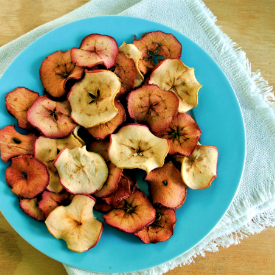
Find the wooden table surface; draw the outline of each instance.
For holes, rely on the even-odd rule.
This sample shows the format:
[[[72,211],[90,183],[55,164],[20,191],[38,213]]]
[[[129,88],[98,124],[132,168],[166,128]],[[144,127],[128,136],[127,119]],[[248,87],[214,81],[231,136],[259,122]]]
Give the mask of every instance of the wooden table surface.
[[[271,86],[275,86],[275,23],[274,16],[275,0],[204,0],[206,4],[217,17],[217,23],[246,53],[252,65],[252,71],[260,70],[263,76]],[[177,268],[167,273],[168,275],[184,274],[275,274],[275,228],[268,228],[267,230],[242,240],[240,244],[221,249],[218,253],[206,253],[205,257],[197,257],[194,264]],[[0,0],[0,46],[5,44],[33,29],[43,24],[59,17],[71,11],[88,2],[87,0],[69,0],[63,1],[47,0]],[[60,275],[67,274],[62,264],[42,254],[30,245],[17,234],[0,213],[0,274],[45,274]]]

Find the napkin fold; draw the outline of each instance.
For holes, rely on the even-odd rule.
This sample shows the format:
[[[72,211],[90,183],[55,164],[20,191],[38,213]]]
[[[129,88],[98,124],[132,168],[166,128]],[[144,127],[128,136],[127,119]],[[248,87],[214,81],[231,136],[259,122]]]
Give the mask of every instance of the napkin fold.
[[[228,210],[222,219],[206,238],[192,249],[175,259],[156,267],[146,270],[122,274],[144,274],[149,275],[162,274],[179,265],[192,263],[198,255],[204,255],[205,251],[217,252],[219,246],[227,247],[233,244],[239,243],[241,239],[251,234],[258,233],[268,226],[275,226],[275,171],[273,161],[275,157],[275,150],[273,150],[275,142],[275,100],[272,89],[262,77],[259,71],[255,73],[251,72],[250,64],[244,52],[225,34],[215,24],[216,18],[201,0],[145,0],[141,1],[135,0],[92,0],[83,6],[58,19],[41,26],[0,48],[0,76],[16,56],[30,44],[42,35],[62,25],[76,20],[94,16],[113,15],[133,16],[158,22],[168,26],[184,34],[201,46],[218,64],[229,79],[238,99],[244,119],[246,135],[246,158],[244,171],[238,192]],[[83,275],[100,274],[78,269],[64,265],[69,275]]]

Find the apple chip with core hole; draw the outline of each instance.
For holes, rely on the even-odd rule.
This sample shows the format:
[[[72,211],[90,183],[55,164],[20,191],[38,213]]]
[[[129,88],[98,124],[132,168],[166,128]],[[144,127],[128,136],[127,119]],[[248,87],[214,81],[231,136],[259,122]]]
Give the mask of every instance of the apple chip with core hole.
[[[169,150],[169,154],[174,154],[178,153],[185,156],[190,156],[196,147],[201,135],[201,131],[195,120],[189,114],[185,113],[178,113],[169,126],[163,131],[155,133],[158,137],[165,138],[168,140],[170,148]]]
[[[118,167],[124,169],[124,168],[129,169],[139,168],[144,170],[148,173],[155,168],[160,167],[164,164],[164,160],[169,150],[169,146],[167,140],[159,138],[153,135],[150,131],[148,127],[144,125],[134,124],[128,124],[120,129],[118,133],[111,135],[111,138],[109,150],[109,157],[112,163],[113,163]]]
[[[72,112],[71,116],[77,123],[86,128],[92,127],[109,121],[117,115],[118,111],[114,104],[114,99],[116,95],[120,90],[121,84],[117,76],[113,72],[105,70],[98,70],[96,71],[86,72],[85,77],[80,81],[75,84],[72,88],[68,96],[68,100],[71,104]]]
[[[210,186],[212,182],[217,176],[217,172],[218,152],[217,148],[215,146],[203,145],[198,145],[192,154],[188,157],[184,157],[182,161],[181,173],[183,181],[186,185],[192,189],[199,190],[204,189]]]
[[[166,33],[159,31],[153,31],[155,32],[150,32],[144,35],[141,39],[135,40],[133,44],[142,52],[141,60],[140,58],[139,63],[139,68],[142,73],[145,74],[151,71],[159,61],[169,58],[181,58],[182,47],[179,41],[172,34]]]
[[[69,204],[71,202],[73,195],[72,195],[65,191],[60,192],[62,193],[57,193],[46,191],[45,190],[42,194],[41,200],[39,201],[38,206],[40,210],[44,213],[45,218],[47,218],[50,213],[57,207],[61,205],[65,206]]]
[[[45,222],[47,227],[49,231],[54,237],[58,239],[62,239],[66,242],[69,249],[76,252],[83,252],[88,250],[95,246],[99,240],[101,236],[103,229],[103,223],[99,221],[94,217],[93,213],[93,209],[95,202],[94,198],[86,195],[75,195],[69,206],[60,206],[56,208],[50,213]]]
[[[125,56],[126,56],[129,58],[133,59],[135,66],[135,76],[134,87],[137,87],[141,85],[144,79],[143,75],[140,71],[138,67],[138,64],[141,57],[142,53],[135,45],[131,44],[126,44],[124,41],[123,43],[119,48],[120,51],[124,52]]]
[[[157,206],[156,211],[156,215],[155,220],[152,224],[138,232],[134,233],[137,237],[138,237],[146,244],[151,243],[155,243],[167,241],[173,234],[175,225],[176,223],[176,215],[175,210],[163,207],[159,208]]]
[[[51,138],[63,138],[69,135],[75,129],[76,125],[70,117],[71,111],[69,101],[57,102],[51,100],[45,96],[40,96],[34,103],[27,113],[27,118],[29,122],[41,132],[44,136]]]
[[[91,194],[98,190],[102,187],[108,176],[108,169],[106,164],[103,158],[99,154],[87,151],[85,146],[81,148],[77,147],[71,150],[64,148],[60,153],[56,159],[54,163],[59,175],[60,182],[65,189],[71,193],[76,194]]]
[[[28,199],[20,198],[19,201],[19,205],[23,212],[25,213],[34,219],[38,220],[39,221],[45,221],[45,218],[43,213],[38,207],[38,201],[37,197],[36,197],[32,199]]]
[[[168,91],[169,90],[175,93],[179,98],[179,107],[178,111],[181,113],[186,112],[197,106],[198,102],[198,95],[199,89],[203,86],[196,80],[194,72],[194,68],[190,68],[185,65],[180,59],[167,59],[160,63],[153,71],[150,76],[149,84],[154,84],[158,85],[160,89]]]
[[[97,197],[106,197],[110,195],[117,189],[120,179],[122,175],[123,170],[115,166],[114,164],[110,163],[108,165],[108,176],[107,180],[104,184],[102,188],[100,190],[96,191],[94,195]]]
[[[144,180],[149,183],[149,193],[153,204],[160,204],[166,207],[174,209],[178,209],[185,202],[187,193],[186,187],[182,180],[180,171],[171,163],[167,163],[162,166],[164,167],[157,168],[152,171],[146,176]]]
[[[121,86],[125,88],[127,92],[128,92],[134,88],[135,76],[135,68],[134,61],[131,59],[127,57],[126,57],[124,53],[120,51],[117,57],[116,63],[115,67],[112,68],[112,70],[119,78],[121,82]]]
[[[127,233],[134,233],[138,231],[152,223],[155,219],[156,211],[144,193],[140,190],[136,189],[129,198],[121,201],[116,208],[112,210],[108,213],[103,216],[104,221],[109,225]]]
[[[91,68],[99,64],[103,65],[108,69],[114,66],[116,62],[116,60],[119,50],[115,39],[110,36],[97,34],[90,34],[83,39],[80,46],[80,49],[74,48],[71,49],[71,55],[72,61],[78,65],[78,66],[83,67]]]
[[[31,156],[27,155],[22,155],[12,159],[11,164],[6,170],[6,181],[12,192],[20,197],[27,198],[33,198],[44,191],[48,185],[49,179],[49,175],[47,167],[41,162],[37,159]]]
[[[44,87],[49,94],[54,97],[60,97],[66,94],[69,89],[68,85],[69,83],[71,87],[73,83],[82,78],[84,68],[76,66],[71,59],[71,51],[69,50],[65,52],[61,51],[54,52],[50,55],[44,59],[39,70],[40,76],[41,81]]]
[[[108,152],[110,143],[109,140],[104,140],[100,141],[95,141],[88,145],[88,151],[97,153],[101,155],[105,161],[106,163],[110,162],[109,158],[109,154]]]
[[[176,95],[172,92],[168,91],[164,91],[160,89],[155,85],[143,85],[143,86],[133,91],[128,95],[127,100],[127,104],[128,110],[130,117],[139,123],[148,125],[152,132],[155,132],[163,130],[168,127],[171,122],[176,115],[178,111],[179,101]]]
[[[39,94],[28,89],[23,87],[19,87],[8,93],[7,94],[5,98],[6,108],[8,112],[18,120],[18,125],[20,128],[27,129],[31,129],[32,125],[28,122],[27,117],[27,112],[34,102],[39,96]]]
[[[120,125],[126,121],[126,114],[124,109],[121,103],[117,100],[115,100],[114,102],[115,104],[116,109],[117,107],[118,112],[114,118],[107,122],[90,128],[87,128],[87,130],[94,138],[99,139],[104,139],[115,131],[119,125]]]
[[[33,134],[22,135],[15,130],[14,125],[9,125],[7,126],[6,126],[2,129],[0,129],[0,143],[1,157],[2,161],[6,162],[13,157],[25,154],[29,154],[32,155],[33,151],[34,143],[37,137]]]

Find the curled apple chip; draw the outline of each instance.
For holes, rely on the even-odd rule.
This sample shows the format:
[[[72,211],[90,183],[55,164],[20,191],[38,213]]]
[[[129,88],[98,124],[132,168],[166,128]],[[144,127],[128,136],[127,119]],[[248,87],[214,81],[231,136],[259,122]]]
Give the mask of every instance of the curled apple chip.
[[[156,211],[144,193],[138,189],[136,189],[129,198],[121,201],[117,206],[117,207],[112,210],[108,213],[103,216],[104,221],[109,225],[127,233],[134,233],[138,231],[152,223],[155,219]]]
[[[161,62],[153,71],[150,76],[149,84],[154,84],[158,85],[160,89],[167,91],[169,90],[175,93],[179,98],[179,107],[178,111],[181,113],[186,112],[197,106],[198,102],[198,94],[199,90],[202,86],[197,80],[194,73],[194,68],[190,68],[185,65],[180,59],[168,59]]]
[[[139,123],[148,125],[153,133],[159,131],[163,130],[169,126],[173,119],[176,115],[178,111],[179,100],[176,95],[172,92],[168,91],[164,91],[160,89],[155,85],[143,85],[143,86],[133,91],[128,95],[127,99],[128,105],[127,103],[128,110],[130,117]]]
[[[75,195],[69,206],[59,206],[52,211],[47,218],[45,222],[47,227],[49,231],[54,237],[58,239],[62,239],[66,242],[69,249],[76,252],[83,252],[88,250],[95,246],[98,242],[101,236],[103,229],[103,223],[99,221],[94,217],[93,213],[93,209],[95,201],[92,197],[85,195]]]
[[[2,161],[6,162],[13,157],[25,154],[33,155],[33,149],[34,143],[37,137],[33,134],[22,135],[15,130],[14,125],[10,125],[6,126],[2,129],[0,129],[0,143],[1,157]]]
[[[101,155],[105,161],[106,163],[110,161],[109,157],[109,153],[108,152],[110,143],[109,140],[102,140],[100,141],[95,141],[88,145],[87,148],[88,151],[97,153]]]
[[[76,82],[78,80],[82,78],[84,68],[77,66],[72,62],[71,57],[71,49],[66,51],[58,51],[53,53],[44,59],[42,63],[39,71],[42,84],[46,90],[51,96],[56,97],[60,97],[66,94],[68,90],[68,82],[72,87],[72,82]]]
[[[199,190],[204,189],[210,186],[212,182],[217,176],[217,172],[218,152],[217,148],[215,146],[203,145],[198,145],[192,154],[188,157],[184,157],[182,161],[181,173],[182,179],[185,184],[192,189]]]
[[[71,150],[64,148],[60,153],[56,159],[54,163],[59,175],[60,181],[64,188],[71,193],[76,194],[92,194],[97,190],[101,189],[108,176],[108,169],[106,164],[103,158],[99,154],[87,151],[85,145],[81,148],[77,147]]]
[[[12,192],[20,197],[27,198],[31,199],[35,197],[46,189],[49,181],[49,175],[47,167],[41,162],[37,159],[31,156],[27,155],[22,155],[12,159],[11,164],[6,170],[6,181]]]
[[[19,205],[23,212],[25,213],[34,219],[40,221],[45,221],[45,217],[43,213],[38,207],[38,198],[36,197],[31,199],[19,198]]]
[[[144,180],[149,183],[149,193],[152,200],[153,204],[160,204],[163,206],[174,209],[177,209],[182,206],[186,199],[187,191],[186,187],[182,180],[180,171],[171,163],[166,163],[161,168],[157,168],[152,171],[146,176]]]
[[[178,113],[169,126],[165,130],[155,133],[158,137],[165,138],[168,140],[170,148],[169,150],[169,154],[174,154],[178,153],[182,155],[187,156],[191,155],[195,149],[197,145],[201,135],[201,131],[195,120],[189,114],[185,113]]]
[[[137,87],[141,85],[144,79],[144,77],[142,73],[140,71],[138,67],[138,64],[140,59],[142,55],[142,52],[133,44],[126,44],[124,41],[123,43],[119,48],[120,51],[124,52],[125,55],[129,58],[133,59],[135,66],[135,76],[134,87]]]
[[[139,68],[142,73],[145,74],[151,71],[160,60],[170,58],[181,58],[182,47],[180,43],[175,36],[171,34],[158,31],[153,31],[155,32],[150,32],[144,35],[141,39],[135,40],[133,44],[143,53],[139,61]]]
[[[115,104],[116,109],[117,107],[118,112],[114,118],[107,122],[90,128],[87,128],[87,130],[94,138],[99,139],[104,139],[114,132],[117,128],[120,125],[126,121],[126,114],[124,109],[121,103],[117,100],[115,100],[114,102]]]
[[[70,102],[72,110],[71,116],[77,123],[86,128],[92,127],[106,122],[110,120],[115,117],[118,111],[114,104],[114,99],[116,95],[119,91],[121,86],[120,82],[118,78],[113,72],[105,70],[99,70],[95,71],[87,71],[83,79],[75,84],[72,88],[68,96],[68,101]]]
[[[44,136],[51,138],[63,138],[71,134],[74,129],[76,125],[70,117],[71,111],[70,105],[68,101],[56,102],[51,100],[45,96],[41,96],[33,103],[32,107],[28,110],[27,114],[27,118],[29,122],[41,132]]]
[[[77,64],[77,66],[91,68],[99,64],[102,64],[108,69],[114,66],[116,62],[116,60],[119,50],[115,39],[110,36],[97,34],[90,34],[83,39],[80,46],[80,49],[74,48],[71,49],[71,57],[73,62]]]
[[[16,88],[12,91],[8,93],[7,94],[5,98],[6,108],[9,113],[17,119],[19,127],[25,129],[31,129],[32,125],[28,122],[27,117],[27,112],[34,102],[39,96],[39,94],[24,87],[20,87]]]
[[[144,170],[148,173],[155,168],[160,167],[164,164],[164,160],[169,150],[169,146],[166,139],[162,139],[155,136],[151,133],[147,126],[143,125],[135,124],[128,124],[120,129],[118,133],[111,135],[111,138],[109,150],[109,157],[112,163],[113,163],[118,167],[124,169],[124,168],[129,169],[139,168]]]
[[[75,138],[82,144],[82,146],[86,144],[84,140],[80,135],[80,131],[81,132],[83,128],[79,125],[77,125],[72,133]]]
[[[65,147],[72,149],[76,147],[82,147],[82,145],[71,133],[68,137],[61,139],[52,139],[42,136],[36,139],[34,147],[34,156],[41,161],[48,167],[50,178],[49,183],[47,187],[48,190],[56,193],[61,192],[63,188],[59,181],[58,173],[56,169],[53,165],[55,159],[61,150]]]

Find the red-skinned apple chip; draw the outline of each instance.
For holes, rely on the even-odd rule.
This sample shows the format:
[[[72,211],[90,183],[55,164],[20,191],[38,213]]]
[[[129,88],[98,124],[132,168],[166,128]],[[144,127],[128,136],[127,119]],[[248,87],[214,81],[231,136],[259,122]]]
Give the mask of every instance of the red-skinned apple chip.
[[[27,129],[31,129],[32,125],[28,122],[27,117],[27,112],[34,102],[39,96],[39,94],[28,89],[23,87],[19,87],[8,93],[7,94],[5,98],[6,108],[8,112],[18,120],[18,125],[20,128]]]
[[[32,199],[19,198],[19,205],[23,212],[25,213],[34,219],[40,221],[45,221],[45,217],[43,213],[38,207],[38,198],[36,197]]]
[[[99,221],[94,217],[93,212],[93,207],[95,203],[94,198],[86,195],[75,195],[69,206],[59,206],[52,211],[49,215],[45,222],[47,227],[49,231],[54,237],[58,239],[62,239],[66,242],[69,249],[76,252],[83,252],[88,250],[95,246],[98,242],[101,236],[103,228],[103,223]]]
[[[25,154],[33,155],[33,151],[34,143],[37,137],[34,134],[22,135],[15,130],[14,125],[9,125],[7,126],[6,126],[2,129],[0,129],[0,143],[1,157],[2,161],[6,162],[13,157]]]

